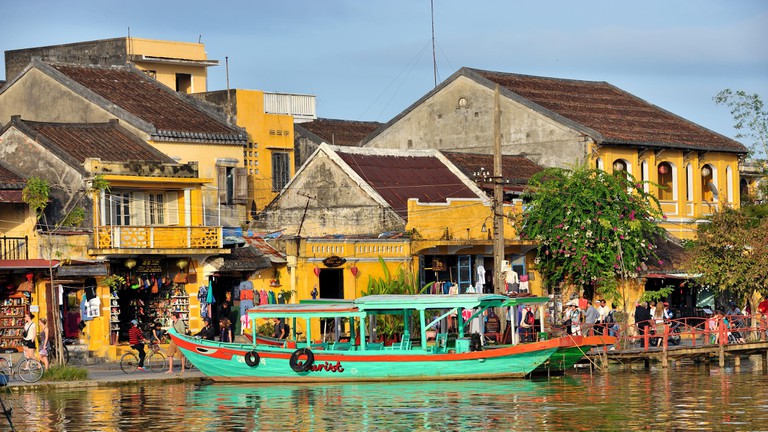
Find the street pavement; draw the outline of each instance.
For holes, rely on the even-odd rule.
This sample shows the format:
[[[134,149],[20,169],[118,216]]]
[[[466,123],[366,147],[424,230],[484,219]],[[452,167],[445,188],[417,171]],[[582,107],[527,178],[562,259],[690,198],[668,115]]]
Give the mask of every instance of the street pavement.
[[[201,383],[208,380],[197,368],[185,371],[182,375],[178,360],[174,366],[174,373],[139,371],[129,374],[123,372],[118,363],[104,363],[84,366],[88,371],[88,379],[79,381],[65,381],[55,382],[42,380],[36,383],[25,383],[17,376],[12,377],[8,385],[11,390],[20,391],[55,388],[90,387],[117,385],[131,385],[149,382],[157,383],[178,382],[188,382]]]

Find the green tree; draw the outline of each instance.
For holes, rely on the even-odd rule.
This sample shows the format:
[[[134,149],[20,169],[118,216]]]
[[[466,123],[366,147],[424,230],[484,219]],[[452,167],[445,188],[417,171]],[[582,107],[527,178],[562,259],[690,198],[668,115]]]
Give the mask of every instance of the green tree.
[[[531,239],[540,244],[533,266],[542,273],[546,286],[563,281],[582,287],[593,287],[597,293],[626,306],[628,297],[620,288],[619,280],[637,278],[646,260],[655,259],[655,242],[665,234],[657,222],[664,218],[657,199],[644,191],[644,185],[625,172],[611,174],[604,171],[580,166],[573,169],[549,168],[533,176],[523,199],[529,201],[522,216],[521,238]]]
[[[742,90],[734,91],[730,89],[724,89],[712,98],[716,104],[727,106],[731,111],[734,121],[734,127],[738,132],[735,138],[747,138],[753,141],[747,144],[753,156],[758,157],[768,158],[768,111],[765,110],[763,101],[757,93],[749,94]]]
[[[697,239],[691,243],[688,259],[688,264],[691,272],[699,275],[696,280],[703,285],[707,285],[716,289],[741,299],[746,299],[750,302],[751,310],[755,311],[761,295],[768,294],[768,218],[751,217],[743,210],[726,208],[710,217],[708,223],[699,226]]]

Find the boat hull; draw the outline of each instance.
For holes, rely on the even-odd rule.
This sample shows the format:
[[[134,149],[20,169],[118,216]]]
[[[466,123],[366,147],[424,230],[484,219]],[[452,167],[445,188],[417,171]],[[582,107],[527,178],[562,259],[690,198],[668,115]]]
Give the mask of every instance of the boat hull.
[[[617,338],[609,336],[589,336],[578,338],[578,342],[573,346],[565,346],[557,349],[548,360],[532,371],[532,375],[544,375],[561,374],[570,369],[586,355],[592,347],[596,347],[615,344]]]
[[[290,367],[290,358],[295,350],[268,346],[260,346],[204,341],[177,335],[172,335],[177,345],[193,364],[210,378],[216,381],[255,382],[332,382],[401,381],[419,380],[523,378],[548,359],[563,343],[568,344],[566,340],[553,340],[473,352],[436,354],[419,351],[313,351],[314,361],[309,371],[297,372]],[[246,353],[255,350],[259,357],[257,365],[249,366],[245,360]]]

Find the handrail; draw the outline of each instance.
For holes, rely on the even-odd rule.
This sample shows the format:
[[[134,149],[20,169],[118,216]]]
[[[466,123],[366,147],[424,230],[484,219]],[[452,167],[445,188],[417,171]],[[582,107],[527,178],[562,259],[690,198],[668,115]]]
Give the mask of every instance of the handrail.
[[[757,340],[768,340],[768,317],[759,314],[747,315],[725,315],[722,319],[714,317],[709,318],[689,317],[664,320],[664,323],[657,323],[652,319],[629,325],[616,323],[604,324],[595,324],[596,328],[616,333],[618,338],[617,348],[631,349],[639,345],[645,351],[650,350],[653,341],[656,347],[667,350],[670,344],[670,338],[679,336],[679,344],[692,347],[712,345],[723,346]],[[662,333],[658,334],[659,328],[663,328]]]

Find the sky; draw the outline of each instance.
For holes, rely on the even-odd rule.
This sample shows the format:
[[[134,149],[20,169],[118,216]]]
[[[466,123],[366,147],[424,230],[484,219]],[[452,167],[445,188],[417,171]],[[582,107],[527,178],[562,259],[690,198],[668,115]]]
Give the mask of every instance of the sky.
[[[316,95],[318,117],[386,122],[434,88],[430,0],[299,0],[285,1],[239,0],[214,2],[165,0],[120,2],[109,0],[38,1],[0,0],[5,19],[0,29],[0,51],[132,35],[143,38],[205,43],[209,59],[219,59],[221,66],[210,68],[208,90],[226,89],[225,56],[229,59],[230,87]],[[562,78],[608,82],[669,111],[732,138],[736,135],[728,108],[713,103],[712,97],[725,87],[759,94],[768,104],[768,0],[697,0],[589,1],[557,0],[528,2],[504,0],[434,0],[435,53],[439,83],[462,67]]]

